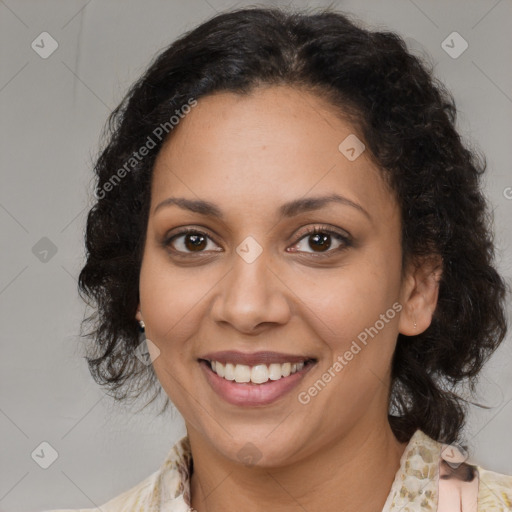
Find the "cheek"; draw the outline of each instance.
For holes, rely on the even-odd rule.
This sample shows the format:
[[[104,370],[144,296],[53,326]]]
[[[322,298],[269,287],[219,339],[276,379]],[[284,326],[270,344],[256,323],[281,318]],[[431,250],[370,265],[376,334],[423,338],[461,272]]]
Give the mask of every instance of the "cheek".
[[[308,315],[315,324],[315,330],[334,348],[342,348],[366,328],[372,326],[398,300],[400,289],[400,262],[396,255],[391,256],[390,252],[379,252],[370,248],[363,253],[358,253],[336,272],[317,273],[314,279],[308,275],[294,281],[300,284],[294,289],[305,305],[304,314]],[[386,326],[396,323],[395,311],[391,309]]]
[[[398,332],[398,322],[401,306],[398,301],[397,293],[398,289],[389,274],[378,273],[373,266],[373,272],[367,271],[359,273],[351,272],[340,276],[328,297],[310,303],[312,313],[308,314],[314,331],[320,337],[324,347],[326,357],[322,362],[317,378],[330,380],[329,389],[318,402],[318,406],[331,410],[334,416],[346,418],[349,410],[355,418],[365,409],[375,396],[385,392]]]
[[[143,316],[146,321],[146,337],[158,346],[160,353],[153,363],[154,370],[161,385],[177,409],[184,412],[188,411],[187,418],[191,413],[185,389],[190,388],[190,384],[185,384],[195,377],[191,372],[193,357],[189,341],[197,332],[199,316],[205,315],[205,295],[210,286],[202,279],[195,277],[193,268],[177,268],[171,265],[162,254],[148,252],[144,257],[140,275],[140,299]]]
[[[143,261],[140,276],[140,297],[143,314],[151,328],[151,333],[156,339],[167,344],[168,340],[185,335],[191,323],[197,325],[197,315],[202,313],[208,292],[215,283],[205,279],[205,274],[192,267],[186,268],[181,268],[174,266],[163,256],[157,253],[148,252]]]

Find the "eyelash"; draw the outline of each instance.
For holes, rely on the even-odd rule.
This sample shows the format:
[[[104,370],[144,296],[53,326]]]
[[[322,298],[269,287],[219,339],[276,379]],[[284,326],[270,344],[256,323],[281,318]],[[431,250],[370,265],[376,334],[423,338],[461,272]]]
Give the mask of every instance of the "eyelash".
[[[301,251],[296,251],[300,254],[306,254],[315,258],[332,257],[334,253],[338,253],[352,246],[352,240],[346,235],[344,235],[326,226],[315,226],[302,233],[297,240],[292,246],[295,246],[305,238],[317,234],[327,234],[332,236],[342,243],[342,245],[335,249],[330,249],[323,253],[312,253]],[[186,228],[181,231],[167,238],[163,242],[163,246],[166,248],[171,247],[173,242],[178,238],[190,234],[200,235],[210,239],[216,243],[214,239],[207,233],[195,228]],[[171,248],[174,253],[184,257],[191,256],[200,255],[205,251],[200,251],[196,253],[190,252],[177,251]]]

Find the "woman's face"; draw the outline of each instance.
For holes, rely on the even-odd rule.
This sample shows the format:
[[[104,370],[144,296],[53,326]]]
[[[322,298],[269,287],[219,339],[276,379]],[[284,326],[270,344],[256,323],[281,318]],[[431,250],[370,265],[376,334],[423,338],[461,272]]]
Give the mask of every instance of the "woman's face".
[[[147,337],[161,352],[152,364],[163,387],[186,421],[188,431],[233,461],[253,460],[269,466],[292,462],[334,442],[357,427],[362,434],[387,422],[390,365],[399,328],[402,303],[400,215],[395,199],[366,153],[354,137],[355,128],[338,117],[320,98],[286,86],[258,89],[246,97],[225,92],[202,98],[180,122],[159,153],[154,169],[147,235],[140,277],[140,304]],[[292,362],[307,361],[303,368],[286,377]],[[205,359],[223,363],[218,376]],[[250,378],[268,380],[264,383],[240,382]],[[311,200],[337,195],[339,201]],[[183,202],[170,203],[169,198],[183,198]]]

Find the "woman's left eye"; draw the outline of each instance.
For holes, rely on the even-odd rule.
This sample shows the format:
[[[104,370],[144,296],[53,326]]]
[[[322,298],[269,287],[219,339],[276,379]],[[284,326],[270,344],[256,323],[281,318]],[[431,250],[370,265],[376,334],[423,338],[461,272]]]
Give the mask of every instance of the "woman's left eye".
[[[329,253],[337,252],[350,246],[351,244],[349,237],[341,234],[330,229],[320,227],[316,227],[304,234],[294,246],[292,252],[296,252],[296,248],[298,248],[298,252],[309,252],[300,247],[301,243],[305,243],[308,248],[312,249],[313,254],[321,256],[326,255],[332,255]],[[337,242],[338,246],[332,249],[333,239]]]

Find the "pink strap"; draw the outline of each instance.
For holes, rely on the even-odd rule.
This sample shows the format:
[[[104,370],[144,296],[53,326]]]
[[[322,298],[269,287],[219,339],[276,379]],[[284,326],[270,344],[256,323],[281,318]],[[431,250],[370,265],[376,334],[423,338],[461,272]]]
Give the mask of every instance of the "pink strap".
[[[437,512],[478,512],[478,506],[479,474],[476,467],[465,462],[467,458],[467,452],[461,448],[453,445],[443,445],[439,467],[439,496]]]

